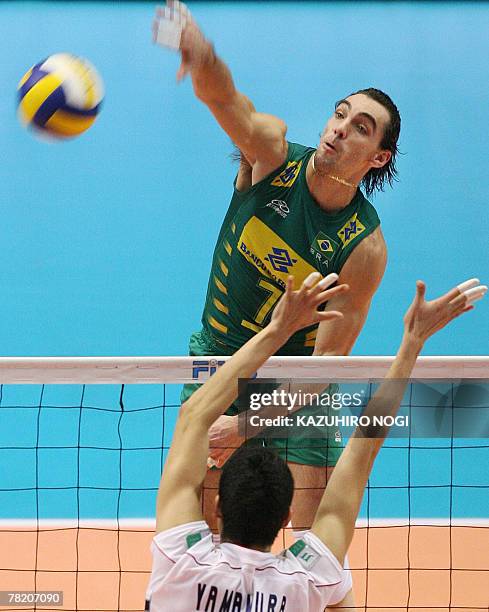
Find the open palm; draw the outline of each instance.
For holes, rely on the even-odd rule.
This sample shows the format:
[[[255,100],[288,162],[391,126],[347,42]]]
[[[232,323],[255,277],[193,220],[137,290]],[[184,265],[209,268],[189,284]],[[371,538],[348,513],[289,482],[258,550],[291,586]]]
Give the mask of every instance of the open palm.
[[[451,321],[465,312],[473,309],[472,302],[483,297],[487,290],[487,286],[480,285],[478,279],[472,279],[455,287],[441,297],[430,301],[425,301],[426,284],[420,280],[416,282],[416,295],[404,318],[405,331],[424,341]]]

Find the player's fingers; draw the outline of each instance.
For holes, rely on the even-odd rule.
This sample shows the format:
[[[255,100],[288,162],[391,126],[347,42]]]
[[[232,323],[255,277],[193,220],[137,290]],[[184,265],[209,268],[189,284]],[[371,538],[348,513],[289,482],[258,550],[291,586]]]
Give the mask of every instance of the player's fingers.
[[[186,13],[184,17],[186,24],[193,23],[195,23],[193,16],[189,9],[187,7],[186,12]]]
[[[290,274],[287,278],[286,283],[286,294],[289,295],[292,293],[293,289],[294,281],[294,277],[291,275]]]
[[[416,282],[416,294],[415,299],[418,303],[424,300],[425,295],[426,291],[426,286],[424,282],[420,280],[419,280],[417,281]]]
[[[342,284],[322,292],[314,296],[313,301],[314,305],[316,306],[330,300],[340,294],[347,292],[350,288],[348,284]]]
[[[234,452],[237,448],[228,448],[224,449],[215,449],[211,450],[208,460],[208,465],[210,459],[213,463],[213,467],[221,468],[224,464]]]
[[[170,8],[167,6],[157,14],[154,25],[154,41],[161,46],[169,48],[175,51],[181,49],[183,25],[173,18]]]
[[[461,294],[472,288],[477,286],[480,282],[478,278],[473,278],[468,280],[461,283],[449,291],[439,299],[448,303]]]
[[[189,20],[190,16],[190,12],[187,6],[182,2],[177,2],[178,7],[179,17],[182,22]]]
[[[215,447],[209,450],[209,459],[213,461],[215,465],[219,464],[220,463],[222,458],[222,454],[224,449],[220,449]]]
[[[214,467],[217,467],[216,462],[212,457],[208,457],[207,460],[207,465],[208,469],[210,469]]]
[[[190,63],[186,58],[187,54],[184,52],[182,52],[182,60],[179,68],[177,74],[177,82],[179,82],[187,75],[190,70]]]
[[[182,9],[181,4],[177,1],[179,0],[174,0],[172,3],[172,16],[174,20],[180,23],[182,22]]]
[[[308,290],[308,295],[313,297],[317,295],[335,283],[338,279],[338,275],[336,273],[332,273],[323,278],[319,275],[319,277],[317,276],[310,275],[313,279],[314,284],[311,289]],[[315,299],[315,303],[320,303],[321,301],[317,302]],[[322,301],[327,301],[323,298]],[[314,274],[320,274],[318,273],[312,273]]]
[[[468,289],[468,290],[464,291],[464,295],[466,296],[468,302],[472,303],[482,298],[487,293],[488,287],[484,285],[479,285]]]
[[[474,309],[474,305],[469,304],[453,313],[449,320],[450,321],[451,321],[465,313],[470,311]]]
[[[453,309],[456,309],[463,305],[471,303],[483,298],[486,293],[488,289],[486,285],[478,285],[468,289],[462,293],[458,295],[449,302],[449,306]]]
[[[459,316],[464,313],[474,309],[472,302],[468,300],[465,294],[463,294],[457,298],[450,303],[451,309],[450,316],[450,320]]]
[[[328,288],[329,287],[335,283],[338,279],[338,274],[334,273],[332,273],[321,279],[317,284],[317,288],[321,290],[321,291]]]
[[[475,287],[480,284],[480,282],[478,278],[472,278],[458,285],[457,288],[460,293],[466,292],[466,291]]]
[[[338,319],[338,320],[343,318],[343,314],[339,311],[325,311],[321,312],[316,312],[315,322],[319,322],[324,321]]]
[[[234,452],[235,449],[232,450],[218,460],[218,466],[216,466],[220,469],[222,469],[224,465],[228,460]]]
[[[182,62],[177,72],[176,78],[178,83],[179,82],[185,77],[185,76],[187,72],[184,66],[184,62]]]
[[[307,276],[303,281],[301,289],[310,289],[316,285],[321,278],[321,274],[318,272],[313,272]]]
[[[455,297],[448,303],[448,307],[453,311],[465,306],[467,303],[467,297],[464,292],[463,294],[459,294]]]
[[[453,308],[449,314],[449,320],[451,320],[455,318],[464,312],[470,304],[467,304],[467,302],[462,302],[455,308]]]
[[[223,456],[215,457],[210,456],[207,460],[207,466],[209,469],[212,468],[216,468],[221,469],[232,453],[232,452],[228,454]]]

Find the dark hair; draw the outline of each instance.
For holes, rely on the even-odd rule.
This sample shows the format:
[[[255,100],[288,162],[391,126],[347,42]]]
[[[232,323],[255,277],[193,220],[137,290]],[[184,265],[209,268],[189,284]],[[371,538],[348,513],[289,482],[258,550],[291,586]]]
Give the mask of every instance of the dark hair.
[[[373,88],[367,88],[355,92],[349,95],[364,94],[379,103],[386,109],[391,119],[385,128],[383,137],[380,143],[380,148],[391,152],[391,157],[387,164],[380,168],[371,168],[361,181],[367,195],[370,196],[377,190],[383,192],[386,181],[392,187],[394,181],[398,179],[398,172],[396,166],[396,157],[399,151],[397,144],[400,132],[401,122],[401,118],[397,107],[389,96],[380,90]]]
[[[290,509],[294,488],[293,478],[287,464],[273,451],[267,448],[243,446],[236,451],[225,464],[220,478],[219,489],[220,508],[222,515],[223,526],[221,538],[246,547],[267,547],[272,545]]]
[[[251,165],[248,161],[244,154],[241,151],[233,142],[233,149],[229,156],[233,162],[238,162],[243,166],[248,166],[251,170]]]

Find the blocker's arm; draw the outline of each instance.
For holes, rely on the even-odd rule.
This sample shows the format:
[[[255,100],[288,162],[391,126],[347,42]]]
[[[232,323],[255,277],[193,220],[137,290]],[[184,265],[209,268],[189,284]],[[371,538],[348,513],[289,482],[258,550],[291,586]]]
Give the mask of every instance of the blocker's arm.
[[[379,415],[396,415],[406,386],[419,353],[427,339],[454,319],[473,308],[472,302],[482,297],[488,288],[480,285],[478,279],[473,279],[456,287],[443,296],[430,302],[425,302],[425,284],[418,280],[416,296],[404,318],[404,333],[400,347],[384,381],[365,411],[366,416]],[[342,564],[352,539],[356,520],[368,478],[372,469],[375,458],[383,443],[387,430],[382,431],[379,438],[364,437],[370,433],[357,428],[342,454],[324,494],[311,529],[328,547]]]
[[[342,317],[340,312],[318,312],[318,306],[348,288],[342,285],[327,289],[338,277],[333,274],[321,280],[319,273],[312,273],[304,282],[298,291],[294,291],[292,276],[288,279],[286,292],[278,304],[269,325],[245,344],[240,350],[182,405],[176,426],[173,439],[161,480],[157,503],[157,532],[182,524],[202,519],[200,500],[202,484],[205,476],[209,446],[208,429],[238,396],[238,379],[248,378],[298,330],[320,321]]]

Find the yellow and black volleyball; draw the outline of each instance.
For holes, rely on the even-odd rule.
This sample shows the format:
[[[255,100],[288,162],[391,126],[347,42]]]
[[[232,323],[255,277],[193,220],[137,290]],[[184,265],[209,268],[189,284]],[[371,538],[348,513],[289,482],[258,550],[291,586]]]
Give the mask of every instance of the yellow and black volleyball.
[[[51,56],[32,67],[23,77],[18,86],[18,110],[20,119],[23,124],[55,138],[64,139],[77,136],[87,130],[94,122],[100,110],[104,94],[102,81],[95,68],[86,60],[67,53],[60,53]]]

